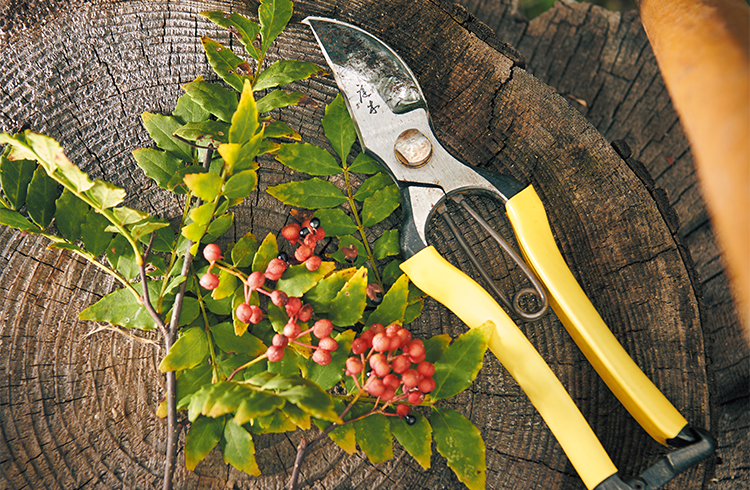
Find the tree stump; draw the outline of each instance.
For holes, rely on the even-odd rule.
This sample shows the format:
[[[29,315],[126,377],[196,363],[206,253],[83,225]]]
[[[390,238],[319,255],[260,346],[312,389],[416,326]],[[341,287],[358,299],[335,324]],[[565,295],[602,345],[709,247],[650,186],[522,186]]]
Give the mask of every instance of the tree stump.
[[[744,400],[728,397],[721,373],[734,372],[729,364],[708,369],[703,327],[711,312],[722,312],[728,324],[731,307],[721,298],[706,309],[681,239],[709,231],[697,226],[678,236],[658,189],[637,164],[618,155],[599,131],[562,95],[524,69],[521,56],[462,8],[440,0],[305,0],[295,2],[295,16],[272,50],[272,59],[295,58],[325,64],[310,30],[298,22],[308,15],[330,16],[362,26],[388,42],[412,68],[424,89],[438,136],[450,151],[481,167],[504,172],[534,186],[545,204],[557,242],[573,273],[626,350],[691,423],[704,427],[724,427],[710,409]],[[0,278],[0,488],[159,488],[163,466],[166,425],[154,414],[165,387],[156,367],[162,354],[157,336],[135,332],[125,335],[77,320],[78,312],[114,288],[114,283],[70,254],[46,250],[44,241],[3,228],[0,234]],[[94,177],[111,181],[129,191],[128,205],[172,218],[179,213],[178,202],[151,184],[134,164],[130,151],[151,144],[139,118],[143,111],[170,113],[183,85],[200,75],[214,79],[202,51],[200,35],[207,35],[240,51],[229,35],[196,14],[203,9],[224,9],[254,17],[258,3],[224,0],[204,2],[153,0],[79,3],[66,1],[28,2],[10,0],[0,11],[3,15],[0,130],[13,131],[25,124],[58,139],[71,159]],[[575,489],[584,487],[541,418],[501,365],[489,353],[477,381],[470,389],[445,404],[469,417],[481,431],[487,447],[487,488]],[[626,478],[636,475],[666,452],[633,421],[600,380],[552,313],[521,327],[556,372]],[[398,446],[393,460],[373,466],[361,452],[349,456],[329,441],[309,450],[299,479],[303,488],[462,488],[437,452],[425,472]],[[284,489],[302,432],[256,437],[255,445],[262,476],[256,479],[225,465],[216,450],[192,472],[184,470],[184,456],[178,452],[176,489]],[[236,225],[226,238],[233,241],[251,229],[258,237],[281,229],[289,211],[262,191],[290,177],[278,162],[263,159],[259,192],[236,210]],[[331,77],[301,81],[294,88],[311,95],[320,105],[290,108],[277,114],[311,143],[324,144],[319,118],[338,90]],[[491,264],[492,275],[508,292],[523,285],[517,270],[466,221],[458,220],[483,263]],[[463,333],[465,327],[449,311],[428,300],[423,316],[409,327],[416,336]],[[439,222],[433,223],[429,238],[450,261],[471,273],[471,266]],[[698,466],[668,485],[674,489],[711,489],[712,463]],[[512,236],[499,203],[478,199],[476,204],[506,238]],[[601,99],[621,108],[622,94],[615,90]],[[631,142],[637,159],[648,153],[639,141]],[[710,348],[719,349],[709,331]],[[533,22],[521,30],[533,34]],[[613,115],[610,125],[624,124]],[[383,226],[398,226],[394,217]]]

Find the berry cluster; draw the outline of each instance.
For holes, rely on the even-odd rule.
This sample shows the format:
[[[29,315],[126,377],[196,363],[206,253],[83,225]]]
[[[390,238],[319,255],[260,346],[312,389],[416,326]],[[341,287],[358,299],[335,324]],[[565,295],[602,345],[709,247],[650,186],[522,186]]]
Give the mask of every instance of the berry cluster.
[[[301,225],[297,223],[291,223],[283,227],[281,231],[282,236],[288,240],[292,246],[299,244],[294,253],[294,259],[299,263],[304,263],[308,270],[315,271],[320,267],[322,259],[314,253],[318,241],[325,237],[325,231],[320,225],[320,220],[314,217],[304,221]]]
[[[266,295],[275,306],[285,309],[289,319],[282,332],[273,337],[271,346],[267,350],[266,355],[270,362],[277,362],[283,359],[285,350],[289,343],[294,343],[314,350],[312,358],[314,362],[324,366],[329,364],[332,359],[331,352],[337,350],[339,344],[330,335],[333,330],[333,323],[327,319],[317,320],[312,328],[302,332],[298,322],[309,322],[313,315],[313,306],[303,303],[300,297],[290,297],[281,290],[268,291],[265,287],[266,280],[275,281],[279,280],[288,267],[286,260],[281,256],[271,260],[267,266],[265,272],[255,271],[246,278],[235,271],[231,272],[243,278],[245,302],[239,305],[235,311],[236,318],[243,323],[258,324],[263,318],[263,312],[259,306],[249,304],[249,299],[253,291]],[[215,244],[207,244],[203,251],[204,258],[210,262],[209,270],[200,280],[200,285],[209,291],[218,287],[219,277],[210,271],[222,257],[220,248]],[[305,259],[307,268],[312,271],[320,267],[320,257],[308,255]],[[311,332],[319,340],[317,346],[300,343],[297,339]],[[313,258],[317,259],[317,264],[309,265]],[[325,236],[321,228],[314,226],[321,232],[320,237]],[[316,240],[310,241],[314,249]]]
[[[424,344],[420,339],[413,339],[410,332],[397,324],[392,324],[386,327],[380,324],[375,324],[353,341],[352,350],[353,356],[348,358],[346,364],[346,375],[351,375],[358,387],[373,396],[387,403],[393,403],[407,399],[411,405],[418,405],[424,400],[424,396],[435,389],[436,383],[432,376],[435,370],[433,363],[425,361],[426,354]],[[411,408],[407,405],[397,405],[397,415],[408,416]],[[357,375],[362,375],[363,386]]]

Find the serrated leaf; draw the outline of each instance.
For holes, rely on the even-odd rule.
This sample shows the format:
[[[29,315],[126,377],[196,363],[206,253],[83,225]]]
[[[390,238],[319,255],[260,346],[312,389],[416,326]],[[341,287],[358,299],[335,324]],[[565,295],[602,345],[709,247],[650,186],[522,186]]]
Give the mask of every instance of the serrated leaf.
[[[367,269],[362,266],[345,285],[332,301],[329,309],[328,316],[329,320],[336,326],[348,326],[356,324],[362,317],[366,303]]]
[[[117,234],[106,248],[106,255],[112,267],[116,269],[125,279],[131,280],[139,275],[139,269],[136,263],[135,254],[132,247],[128,241],[124,236]]]
[[[446,348],[450,345],[451,339],[450,335],[446,334],[434,335],[428,339],[424,340],[425,352],[425,361],[432,363],[437,362],[443,354]]]
[[[214,202],[208,202],[191,211],[189,217],[193,220],[189,224],[182,228],[182,235],[189,239],[194,243],[198,243],[203,236],[210,221],[216,206]]]
[[[223,183],[220,176],[212,173],[193,173],[185,176],[183,180],[189,189],[197,196],[205,201],[213,201],[219,194]]]
[[[393,179],[388,175],[382,172],[380,172],[368,178],[362,183],[353,197],[358,201],[362,202],[371,197],[377,192],[389,186],[393,186],[394,184]]]
[[[0,224],[14,228],[23,231],[34,233],[39,233],[41,230],[36,225],[25,218],[24,216],[17,212],[4,208],[0,208]]]
[[[400,417],[389,417],[392,432],[396,439],[407,452],[426,470],[430,468],[431,448],[431,438],[432,428],[426,418],[418,413],[412,413],[416,420],[415,424],[409,425]]]
[[[235,423],[242,425],[254,419],[269,415],[278,409],[284,406],[285,400],[281,397],[275,394],[265,391],[255,391],[244,400],[237,409],[234,419]]]
[[[487,347],[494,324],[488,321],[480,327],[474,328],[463,334],[447,348],[443,354],[435,363],[435,371],[433,378],[436,383],[436,388],[430,394],[433,399],[437,400],[452,397],[469,387],[480,370],[483,357]]]
[[[260,60],[260,52],[253,46],[253,42],[260,31],[260,26],[256,23],[239,14],[235,13],[230,14],[222,11],[204,11],[199,14],[204,16],[216,24],[230,31],[242,44],[245,48],[247,53],[256,60]]]
[[[231,256],[232,261],[235,267],[242,268],[250,266],[258,248],[257,240],[252,233],[248,233],[238,241],[232,249]]]
[[[27,190],[35,171],[37,165],[35,161],[22,159],[20,160],[10,160],[3,155],[0,158],[0,184],[5,195],[13,210],[19,210],[26,202]]]
[[[56,204],[55,218],[56,226],[62,235],[70,242],[75,242],[81,237],[81,225],[85,222],[86,216],[90,209],[88,205],[66,189],[65,189],[60,197],[57,199]]]
[[[206,122],[209,120],[210,114],[206,111],[187,94],[183,94],[178,100],[172,115],[180,119],[181,119],[183,123],[197,123]]]
[[[284,121],[275,121],[267,122],[264,122],[264,133],[267,138],[287,138],[299,141],[302,137],[297,132],[292,129]]]
[[[261,52],[265,54],[271,44],[284,29],[291,18],[293,10],[293,4],[291,0],[262,0],[258,10],[261,38],[262,36],[262,45]],[[255,90],[261,90],[259,87]]]
[[[321,225],[325,231],[327,236],[340,236],[349,235],[356,232],[357,228],[352,219],[341,208],[334,208],[330,209],[320,209],[315,212],[315,216],[320,219]]]
[[[358,154],[352,163],[348,168],[349,171],[357,173],[368,174],[375,174],[383,171],[383,167],[370,157],[363,152]]]
[[[146,310],[138,301],[129,289],[119,289],[101,298],[98,302],[79,313],[79,319],[86,321],[106,322],[125,327],[146,330],[156,328],[154,321]],[[148,285],[151,298],[157,298],[160,291],[161,281],[150,281]]]
[[[143,148],[132,151],[132,154],[138,166],[143,170],[147,177],[153,180],[163,189],[168,189],[168,183],[172,177],[183,165],[182,161],[166,152],[151,148]]]
[[[249,197],[252,193],[256,186],[258,181],[256,170],[249,169],[235,174],[230,177],[225,184],[222,194],[226,197],[232,199],[239,199]]]
[[[399,207],[400,203],[400,196],[397,186],[392,185],[379,190],[364,201],[361,214],[363,226],[368,227],[373,226],[389,216],[393,211]]]
[[[241,94],[240,100],[236,111],[232,117],[232,121],[229,134],[229,142],[243,145],[249,141],[256,133],[259,127],[258,116],[258,112],[253,92],[253,88],[249,79],[244,79],[244,86],[240,86]]]
[[[156,143],[158,147],[179,159],[191,162],[193,161],[193,153],[191,147],[185,143],[180,141],[173,137],[173,133],[179,129],[182,125],[175,117],[145,112],[141,116],[145,127],[151,137]]]
[[[388,326],[393,323],[402,323],[405,310],[406,310],[408,297],[408,286],[409,282],[407,277],[404,273],[386,293],[383,297],[382,302],[377,307],[369,316],[366,322],[366,326],[370,326],[376,323]]]
[[[279,60],[263,71],[259,75],[253,90],[258,91],[273,88],[296,81],[307,79],[313,76],[318,76],[326,73],[321,67],[312,63],[294,60]]]
[[[341,172],[341,168],[330,153],[324,149],[308,143],[283,143],[275,156],[277,160],[293,170],[317,176],[327,176],[336,175]]]
[[[250,81],[246,76],[251,74],[249,69],[243,69],[247,62],[237,56],[228,48],[206,36],[202,36],[201,41],[209,63],[217,74],[229,85],[239,92],[243,91],[243,81]],[[237,67],[241,67],[238,74]]]
[[[222,436],[225,422],[223,418],[216,419],[208,417],[200,417],[192,423],[186,437],[185,452],[185,463],[186,467],[189,471],[193,471],[199,462],[205,458],[208,454],[219,442]]]
[[[211,327],[211,333],[215,342],[220,349],[227,353],[245,354],[251,357],[255,357],[265,352],[267,348],[259,338],[249,333],[245,333],[239,336],[235,334],[233,326],[231,322],[224,322]]]
[[[347,200],[343,193],[334,184],[314,177],[310,180],[290,182],[282,184],[269,188],[267,192],[284,203],[290,205],[309,209],[330,208],[338,206]]]
[[[357,270],[353,267],[347,269],[336,271],[320,281],[304,295],[304,301],[313,305],[314,311],[319,315],[327,313],[331,302],[348,281],[353,277]]]
[[[270,261],[278,256],[278,247],[275,235],[269,233],[264,239],[258,248],[258,250],[253,260],[252,267],[253,272],[258,271],[265,272],[267,266]]]
[[[218,148],[219,144],[228,142],[229,126],[226,122],[209,120],[198,122],[189,122],[179,128],[174,134],[186,140],[195,142],[205,146],[211,144],[214,148]]]
[[[300,92],[292,92],[281,90],[273,90],[262,98],[257,101],[257,109],[259,113],[264,113],[273,110],[297,104],[307,96]]]
[[[381,237],[375,241],[374,246],[373,245],[375,258],[379,260],[389,256],[397,255],[400,253],[399,232],[397,229],[393,229],[384,231]]]
[[[246,430],[229,418],[224,427],[224,432],[222,442],[222,449],[224,462],[240,470],[253,476],[259,476],[261,473],[257,465],[255,458],[255,450],[252,437]]]
[[[292,387],[278,393],[281,397],[294,404],[310,415],[314,417],[336,423],[344,423],[336,412],[332,397],[320,387],[314,383],[298,376],[285,376],[293,382]]]
[[[176,385],[176,397],[177,409],[180,410],[188,406],[191,395],[201,389],[203,386],[211,383],[212,375],[212,367],[208,364],[203,364],[190,369],[180,371],[177,376]]]
[[[235,92],[218,84],[204,81],[202,77],[198,77],[197,79],[184,85],[183,88],[193,100],[199,104],[205,110],[214,115],[219,119],[226,122],[231,122],[232,116],[236,110],[238,105],[237,97]]]
[[[111,240],[113,235],[105,231],[110,223],[105,217],[91,210],[86,216],[86,220],[81,226],[81,238],[87,251],[89,251],[92,255],[97,256],[101,255],[106,249]]]
[[[370,461],[374,464],[380,463],[393,458],[392,438],[390,426],[388,419],[385,415],[375,413],[353,423],[355,430],[356,440],[360,448],[367,456]],[[355,406],[354,415],[360,415],[372,409],[372,405],[365,405],[362,407]]]
[[[58,183],[46,175],[46,171],[39,166],[35,171],[31,181],[28,187],[28,192],[26,206],[26,210],[33,221],[42,229],[46,228],[52,221],[54,217],[56,208],[55,202],[58,196]]]
[[[182,330],[179,337],[170,349],[168,354],[163,358],[159,366],[159,370],[164,373],[171,371],[175,371],[193,368],[198,365],[205,359],[209,352],[208,344],[209,340],[204,329],[199,327],[192,327]]]
[[[344,102],[343,96],[339,93],[329,105],[325,108],[325,115],[321,121],[327,138],[331,143],[334,149],[339,156],[342,162],[346,162],[348,156],[352,146],[357,137],[355,127]]]
[[[483,490],[485,487],[486,473],[485,444],[478,429],[462,415],[452,410],[440,408],[433,406],[430,420],[433,430],[433,435],[438,451],[447,461],[448,465],[455,473],[459,480],[471,490]]]
[[[310,360],[308,366],[308,370],[306,378],[319,386],[324,390],[328,390],[332,388],[343,379],[347,359],[350,353],[351,345],[356,333],[352,330],[347,330],[332,337],[338,342],[338,350],[331,352],[332,359],[331,363],[326,366],[322,366]]]
[[[362,265],[368,260],[366,250],[361,242],[350,235],[347,235],[339,237],[339,246],[337,251],[329,256],[344,265],[353,266],[358,267]],[[358,253],[356,259],[352,262],[348,261],[342,250],[343,247],[356,247]]]
[[[306,267],[304,263],[288,267],[282,278],[278,280],[276,288],[283,291],[290,296],[301,296],[321,280],[335,269],[335,262],[324,261],[316,271],[309,271]]]
[[[34,152],[40,164],[46,168],[48,174],[53,174],[65,182],[78,192],[82,192],[89,189],[93,184],[90,178],[74,164],[68,159],[58,142],[50,137],[29,131],[25,131],[24,136],[26,141]]]

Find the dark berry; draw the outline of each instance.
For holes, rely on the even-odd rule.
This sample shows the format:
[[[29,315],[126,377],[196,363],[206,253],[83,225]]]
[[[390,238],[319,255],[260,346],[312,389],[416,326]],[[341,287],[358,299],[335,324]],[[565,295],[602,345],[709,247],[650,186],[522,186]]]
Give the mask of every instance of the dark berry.
[[[305,228],[301,228],[299,233],[299,237],[303,239],[310,233],[310,230],[308,228],[304,227]]]
[[[287,253],[282,251],[278,254],[277,258],[285,262],[288,262],[288,255]]]
[[[310,221],[309,226],[315,229],[319,227],[320,225],[320,221],[317,217],[313,217]]]
[[[412,415],[408,415],[404,417],[404,421],[405,421],[407,425],[414,425],[416,422],[416,417]]]

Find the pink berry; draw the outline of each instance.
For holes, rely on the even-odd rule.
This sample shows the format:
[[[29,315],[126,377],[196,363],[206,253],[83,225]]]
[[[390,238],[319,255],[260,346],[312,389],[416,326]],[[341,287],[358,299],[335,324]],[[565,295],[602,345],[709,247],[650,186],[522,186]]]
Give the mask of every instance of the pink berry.
[[[408,370],[402,373],[401,379],[405,389],[413,388],[417,386],[419,382],[419,376],[416,370],[412,369],[408,369]]]
[[[395,395],[395,389],[389,386],[385,386],[385,388],[383,392],[380,396],[380,398],[384,401],[389,401],[393,399]]]
[[[327,319],[319,319],[313,326],[313,333],[317,338],[321,339],[328,336],[332,333],[333,329],[333,325],[331,321]]]
[[[435,371],[435,367],[432,363],[425,361],[420,362],[417,368],[417,372],[423,376],[427,378],[432,377]]]
[[[267,350],[266,354],[270,362],[277,362],[282,360],[284,356],[284,348],[271,345]]]
[[[263,313],[259,306],[254,305],[250,305],[250,314],[249,323],[256,324],[260,323],[263,318]]]
[[[349,357],[346,362],[346,375],[357,375],[362,371],[363,367],[362,363],[360,359],[356,357]]]
[[[403,347],[408,345],[411,342],[412,338],[412,333],[407,330],[403,328],[396,333],[401,341],[399,347],[403,348]]]
[[[364,332],[360,335],[360,339],[362,339],[365,343],[367,348],[373,347],[372,346],[372,340],[375,334],[376,333],[371,330],[369,330]]]
[[[352,343],[352,353],[356,354],[357,355],[362,354],[367,350],[368,346],[366,340],[365,340],[361,338],[356,338]]]
[[[305,236],[302,243],[312,251],[316,248],[317,243],[317,239],[315,235],[316,234],[310,233]]]
[[[208,272],[200,280],[200,285],[204,288],[208,290],[213,290],[217,288],[219,284],[219,276],[216,274]]]
[[[376,376],[370,376],[367,381],[365,385],[365,389],[371,396],[378,397],[382,395],[386,388],[381,379]]]
[[[280,334],[276,333],[278,334],[275,334],[272,340],[272,345],[283,348],[287,346],[288,344],[289,338],[284,335]]]
[[[322,349],[326,350],[330,352],[338,350],[338,344],[336,340],[335,341],[331,336],[320,339],[318,346]]]
[[[394,390],[398,388],[401,384],[401,382],[399,378],[394,374],[387,374],[387,375],[383,377],[383,383],[388,387],[392,387]]]
[[[281,308],[285,306],[288,300],[288,296],[285,292],[278,290],[274,290],[271,294],[271,300],[274,305]]]
[[[397,336],[399,335],[388,335],[386,334],[389,341],[389,345],[388,350],[390,351],[394,351],[401,347],[401,339]]]
[[[311,248],[305,245],[300,245],[296,250],[294,255],[299,262],[303,262],[307,260],[312,254]]]
[[[283,334],[290,339],[296,339],[301,332],[299,325],[293,322],[288,322],[285,326],[283,330]]]
[[[306,322],[310,320],[313,314],[313,308],[311,304],[306,304],[301,307],[297,314],[298,319],[303,322]]]
[[[305,262],[305,267],[310,271],[317,271],[320,267],[322,263],[322,259],[317,255],[311,255]]]
[[[415,391],[408,394],[408,402],[412,405],[417,405],[421,404],[424,400],[424,394],[418,391]]]
[[[265,277],[262,272],[257,271],[250,274],[246,281],[246,284],[250,290],[256,290],[263,286],[265,282]]]
[[[368,330],[373,332],[373,335],[380,333],[384,333],[385,332],[385,328],[382,324],[378,323],[374,323],[376,324],[371,325],[370,329]]]
[[[210,243],[204,247],[203,251],[203,255],[206,260],[213,264],[213,263],[222,258],[221,251],[220,247],[214,243]]]
[[[330,353],[326,350],[322,349],[317,349],[313,354],[312,358],[314,362],[322,366],[328,365],[332,361],[332,357]]]
[[[376,364],[387,364],[387,358],[384,354],[380,353],[376,354],[374,354],[370,356],[369,361],[370,367],[374,369]]]
[[[401,326],[395,323],[393,323],[386,327],[385,333],[389,336],[391,336],[396,335],[399,330],[401,330]]]
[[[315,231],[315,239],[318,241],[322,240],[326,235],[324,230],[322,227],[318,227]]]
[[[410,414],[411,412],[411,407],[408,405],[403,404],[399,404],[398,406],[397,404],[396,410],[397,414],[401,417],[403,417]]]
[[[430,377],[431,378],[424,378],[418,382],[418,387],[419,391],[423,393],[428,393],[432,391],[436,388],[436,383],[434,379]]]
[[[289,297],[285,306],[285,309],[289,317],[296,317],[302,306],[302,300],[298,297]]]
[[[253,315],[252,309],[249,304],[245,303],[241,303],[237,308],[235,312],[237,318],[240,322],[245,323],[249,323]]]
[[[292,245],[295,245],[299,239],[300,226],[296,223],[290,223],[282,228],[281,231],[282,236],[288,240]]]
[[[373,337],[372,342],[373,349],[377,352],[384,352],[390,349],[390,340],[385,333],[378,333]]]
[[[392,361],[392,368],[395,373],[401,374],[407,371],[411,366],[411,361],[407,355],[402,354],[396,357]]]
[[[287,268],[287,263],[279,258],[273,258],[269,263],[266,269],[265,273],[265,277],[273,281],[279,280]]]

